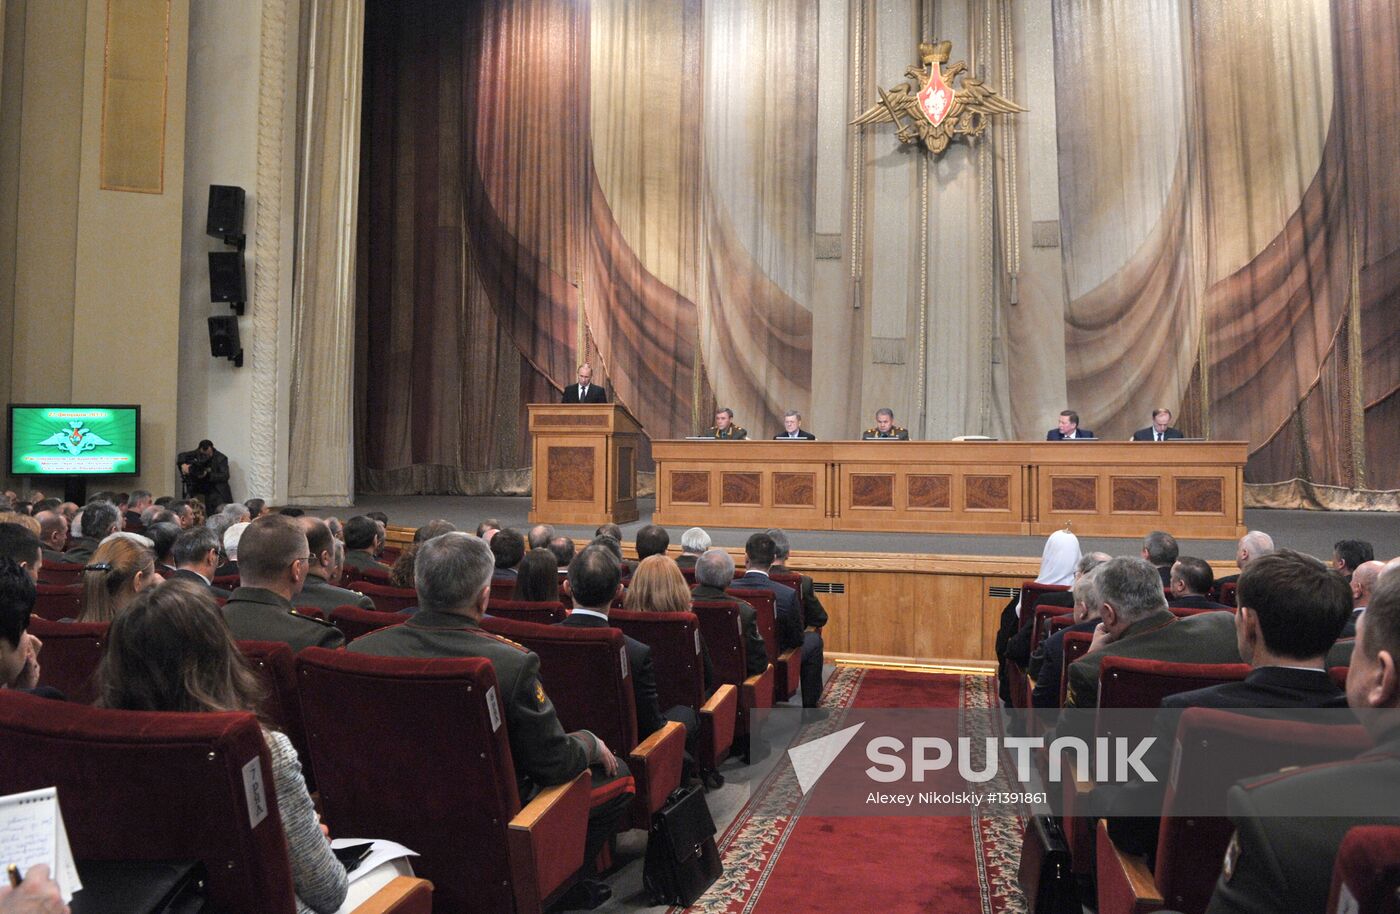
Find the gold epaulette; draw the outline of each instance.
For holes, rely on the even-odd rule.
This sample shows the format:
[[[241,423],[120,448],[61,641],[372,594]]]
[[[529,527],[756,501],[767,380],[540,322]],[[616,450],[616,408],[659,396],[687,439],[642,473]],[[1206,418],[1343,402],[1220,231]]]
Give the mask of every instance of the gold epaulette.
[[[499,634],[482,629],[477,629],[478,633],[515,648],[524,653],[528,653],[529,649],[523,645]]]
[[[303,620],[312,622],[329,627],[335,627],[333,623],[324,619],[300,613],[295,607],[289,611],[291,615]]]

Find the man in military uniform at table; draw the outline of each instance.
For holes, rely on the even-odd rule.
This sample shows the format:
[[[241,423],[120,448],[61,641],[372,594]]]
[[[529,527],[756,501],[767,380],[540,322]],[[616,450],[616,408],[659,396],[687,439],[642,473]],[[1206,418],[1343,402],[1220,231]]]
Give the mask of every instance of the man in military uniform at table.
[[[716,411],[714,415],[715,424],[705,432],[705,437],[713,437],[717,439],[732,440],[741,440],[747,438],[747,430],[733,423],[734,411],[726,406]]]
[[[876,426],[865,430],[862,435],[862,439],[885,439],[908,440],[909,436],[907,429],[894,424],[894,414],[890,408],[882,408],[876,411]]]

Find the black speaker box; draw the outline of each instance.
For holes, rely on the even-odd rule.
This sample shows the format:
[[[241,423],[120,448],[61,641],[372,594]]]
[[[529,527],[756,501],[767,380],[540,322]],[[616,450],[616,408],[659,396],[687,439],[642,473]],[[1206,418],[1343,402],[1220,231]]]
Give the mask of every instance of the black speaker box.
[[[237,318],[232,316],[214,316],[208,318],[209,337],[212,357],[227,358],[233,361],[236,367],[241,367],[243,363],[243,356]]]
[[[211,303],[225,302],[233,304],[239,315],[243,312],[243,304],[246,300],[246,282],[243,253],[236,251],[231,252],[212,252],[208,253],[209,263],[210,289]]]
[[[226,238],[243,235],[245,192],[242,187],[222,185],[210,185],[206,233],[215,237]]]

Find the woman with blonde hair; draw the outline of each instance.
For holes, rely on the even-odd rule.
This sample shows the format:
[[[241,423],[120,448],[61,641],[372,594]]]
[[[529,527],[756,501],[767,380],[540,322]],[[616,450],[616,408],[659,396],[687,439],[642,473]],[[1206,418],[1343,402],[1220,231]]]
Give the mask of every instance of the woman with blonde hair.
[[[691,612],[691,593],[675,560],[663,555],[652,555],[642,560],[632,576],[625,595],[624,608],[629,611],[670,612]]]
[[[111,622],[140,592],[164,580],[155,570],[155,558],[152,550],[144,546],[133,537],[114,536],[102,541],[84,568],[83,578],[84,594],[82,611],[77,621],[83,622]]]
[[[186,581],[172,581],[141,593],[109,628],[107,649],[98,671],[99,706],[129,710],[201,712],[248,711],[259,717],[272,763],[273,786],[290,857],[298,913],[332,914],[343,905],[348,888],[347,872],[334,856],[309,795],[295,748],[285,734],[269,727],[258,712],[264,691],[256,675],[238,649],[208,590]]]

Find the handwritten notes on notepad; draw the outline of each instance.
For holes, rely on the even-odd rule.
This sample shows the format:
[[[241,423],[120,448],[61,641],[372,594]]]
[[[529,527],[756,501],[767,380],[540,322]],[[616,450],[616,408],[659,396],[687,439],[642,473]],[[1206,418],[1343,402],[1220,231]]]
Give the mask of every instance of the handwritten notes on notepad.
[[[47,864],[65,902],[70,902],[73,895],[81,886],[59,807],[56,787],[0,797],[0,868],[14,863],[23,874],[36,864]]]

